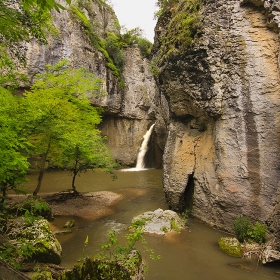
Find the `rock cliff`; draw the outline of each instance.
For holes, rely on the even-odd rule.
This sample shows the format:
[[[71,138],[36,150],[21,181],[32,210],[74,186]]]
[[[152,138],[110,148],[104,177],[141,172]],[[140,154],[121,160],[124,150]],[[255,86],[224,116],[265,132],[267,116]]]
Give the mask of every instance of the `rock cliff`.
[[[103,122],[101,128],[103,134],[108,136],[108,145],[113,155],[121,164],[133,166],[137,157],[137,151],[140,146],[143,136],[150,125],[162,117],[156,108],[160,108],[157,87],[149,67],[149,61],[142,56],[137,46],[128,47],[122,50],[124,58],[124,66],[121,74],[117,75],[112,67],[108,62],[108,54],[97,43],[104,40],[108,31],[119,35],[120,29],[119,24],[113,9],[103,1],[99,0],[89,1],[85,0],[77,2],[72,2],[73,6],[78,7],[79,10],[70,7],[57,13],[53,11],[53,18],[56,34],[49,37],[47,46],[40,46],[35,43],[28,46],[28,60],[29,74],[31,82],[35,74],[44,70],[45,63],[53,64],[64,58],[68,59],[72,68],[84,67],[104,80],[104,89],[109,94],[101,98],[92,98],[92,105],[104,107]],[[155,157],[154,166],[160,168],[164,144],[157,135],[165,132],[165,127],[158,125],[159,129],[155,130],[152,148]],[[88,25],[92,26],[89,32]]]
[[[248,0],[244,1],[236,0],[229,1],[221,0],[188,1],[179,1],[160,16],[155,30],[154,61],[157,65],[158,77],[157,81],[161,94],[168,100],[170,113],[167,143],[164,152],[164,189],[167,200],[171,208],[178,211],[184,211],[186,207],[192,208],[193,215],[213,225],[229,230],[235,217],[241,215],[248,215],[254,220],[259,220],[268,224],[271,231],[279,235],[279,201],[280,161],[279,140],[280,122],[279,91],[280,87],[279,68],[279,46],[280,8],[278,1]],[[181,34],[184,24],[190,29],[183,41]],[[178,22],[178,16],[184,12],[185,16]]]

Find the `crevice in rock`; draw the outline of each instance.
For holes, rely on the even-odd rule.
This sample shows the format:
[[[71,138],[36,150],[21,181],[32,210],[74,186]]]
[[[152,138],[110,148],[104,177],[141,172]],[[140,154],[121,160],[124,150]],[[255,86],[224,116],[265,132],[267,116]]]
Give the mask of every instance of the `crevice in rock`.
[[[192,209],[193,204],[194,186],[194,173],[188,175],[188,182],[183,195],[183,199],[184,199],[182,207],[183,211],[191,211]]]

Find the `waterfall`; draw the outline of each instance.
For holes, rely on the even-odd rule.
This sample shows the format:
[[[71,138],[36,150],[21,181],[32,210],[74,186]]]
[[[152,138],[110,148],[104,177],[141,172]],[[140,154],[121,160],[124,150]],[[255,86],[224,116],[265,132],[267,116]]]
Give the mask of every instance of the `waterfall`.
[[[146,153],[148,149],[148,143],[150,138],[153,131],[153,128],[155,124],[153,124],[145,134],[143,137],[143,141],[140,148],[137,158],[136,167],[136,169],[144,169],[145,167],[144,158]]]

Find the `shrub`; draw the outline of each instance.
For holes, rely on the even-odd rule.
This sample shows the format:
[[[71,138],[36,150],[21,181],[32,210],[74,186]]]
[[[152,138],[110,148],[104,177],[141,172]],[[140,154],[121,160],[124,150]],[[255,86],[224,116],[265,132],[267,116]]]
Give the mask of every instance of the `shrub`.
[[[233,227],[235,235],[239,242],[244,242],[248,237],[248,232],[252,230],[252,224],[249,219],[248,217],[237,217],[233,223]]]
[[[260,244],[264,243],[265,242],[265,238],[267,227],[265,224],[260,224],[262,223],[257,222],[253,225],[250,221],[248,217],[237,217],[233,223],[233,228],[236,236],[239,241],[242,242],[246,241],[251,242],[256,242]]]
[[[144,38],[141,38],[141,37],[137,39],[137,43],[141,53],[143,57],[148,58],[150,58],[151,53],[152,43],[148,40]]]
[[[115,65],[116,65],[121,71],[124,65],[124,59],[123,50],[121,49],[122,45],[119,38],[115,33],[111,32],[107,32],[107,36],[105,39],[105,43],[106,49],[108,53],[113,60]]]
[[[267,229],[267,226],[265,224],[261,224],[258,222],[256,222],[253,228],[252,237],[253,240],[258,243],[261,244],[265,242],[265,237]]]

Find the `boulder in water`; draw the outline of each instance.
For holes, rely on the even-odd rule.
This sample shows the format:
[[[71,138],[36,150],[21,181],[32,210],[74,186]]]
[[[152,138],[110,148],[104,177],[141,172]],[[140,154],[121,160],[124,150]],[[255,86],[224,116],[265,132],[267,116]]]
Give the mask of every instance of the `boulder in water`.
[[[221,237],[219,241],[218,240],[219,249],[229,255],[235,257],[242,257],[242,247],[240,242],[234,237]]]
[[[140,215],[133,218],[132,222],[133,226],[140,227],[144,230],[145,233],[155,234],[159,235],[163,235],[168,232],[173,231],[181,232],[179,231],[184,228],[185,224],[185,222],[176,212],[169,210],[168,210],[156,209],[158,210],[146,212]]]

